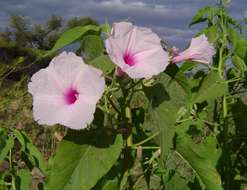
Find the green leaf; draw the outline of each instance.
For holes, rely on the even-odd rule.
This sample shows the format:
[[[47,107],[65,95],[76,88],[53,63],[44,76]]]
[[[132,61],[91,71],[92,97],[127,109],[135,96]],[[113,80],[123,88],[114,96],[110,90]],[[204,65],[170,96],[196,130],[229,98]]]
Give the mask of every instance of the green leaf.
[[[247,134],[247,116],[247,105],[239,98],[235,104],[233,104],[232,112],[234,121],[235,122],[236,130],[238,131],[237,133],[244,137],[245,136],[246,138]]]
[[[190,188],[188,186],[188,181],[187,181],[179,176],[179,175],[175,173],[173,177],[168,181],[166,182],[165,187],[166,189],[171,190],[190,190]]]
[[[116,179],[111,180],[107,181],[102,189],[103,190],[115,190],[119,189],[119,187],[118,180]]]
[[[1,140],[0,143],[1,143],[0,148],[1,148],[0,151],[0,165],[2,162],[7,156],[9,152],[13,147],[14,145],[14,141],[13,137],[9,137],[6,141],[6,139],[4,139],[5,142],[2,141],[2,139],[0,139]]]
[[[193,170],[195,172],[198,179],[202,186],[209,190],[222,190],[221,179],[216,169],[216,163],[219,157],[219,152],[216,147],[214,143],[212,138],[207,142],[203,144],[195,144],[189,136],[183,135],[182,136],[178,136],[176,139],[176,150],[177,152],[180,156]],[[184,127],[183,124],[182,126],[178,126],[180,127]]]
[[[89,64],[103,71],[104,74],[108,74],[113,71],[113,70],[115,67],[114,63],[111,60],[107,55],[102,55],[94,59],[87,64]]]
[[[191,21],[190,26],[195,24],[203,22],[208,21],[211,23],[213,23],[213,20],[216,14],[218,14],[220,10],[218,7],[204,7],[200,9],[199,9],[193,18],[192,19],[192,23]]]
[[[199,35],[201,34],[205,34],[208,38],[209,42],[211,42],[211,43],[216,45],[218,41],[219,37],[220,39],[220,34],[217,26],[213,25],[213,26],[208,27],[202,30],[199,34]]]
[[[171,64],[167,67],[165,72],[174,80],[181,86],[188,95],[189,97],[191,94],[191,90],[190,92],[191,87],[189,83],[188,77],[185,76],[184,72],[191,69],[197,65],[198,65],[198,63],[190,61],[185,61],[179,69],[175,64]]]
[[[84,130],[82,131],[74,131],[70,130],[66,136],[59,145],[55,156],[51,162],[50,169],[49,177],[48,179],[47,190],[88,190],[92,188],[97,182],[100,178],[104,176],[111,168],[117,160],[121,151],[122,145],[122,138],[119,136],[115,137],[106,132],[97,129],[97,131],[92,129],[89,131]]]
[[[179,72],[182,73],[186,72],[184,71],[189,71],[196,67],[197,65],[198,67],[198,63],[193,61],[185,61],[179,68]]]
[[[206,21],[206,18],[204,16],[210,9],[210,7],[206,7],[199,9],[192,19],[192,23],[191,21],[190,26],[192,25]]]
[[[211,71],[203,80],[198,92],[196,92],[194,97],[192,100],[192,104],[195,103],[206,101],[210,101],[216,99],[216,98],[224,95],[227,94],[228,90],[228,88],[227,84],[224,80],[220,78],[218,73],[214,71]]]
[[[79,40],[87,33],[92,33],[99,32],[99,27],[94,25],[88,25],[84,26],[78,26],[68,30],[62,34],[62,35],[57,41],[54,46],[45,56],[47,56],[66,46],[71,44],[78,40]]]
[[[245,61],[241,59],[238,55],[234,55],[232,58],[232,61],[235,66],[242,72],[243,72],[247,71],[247,66],[245,62],[243,62]]]
[[[97,57],[101,55],[103,55],[104,51],[104,44],[100,36],[94,35],[88,35],[83,38],[82,47],[82,49],[84,53],[85,59],[86,61],[90,61]]]
[[[237,32],[235,30],[228,28],[229,41],[230,40],[232,42],[234,50],[234,54],[241,58],[245,63],[246,65],[247,59],[247,40]]]
[[[108,35],[110,34],[111,30],[111,26],[107,23],[100,25],[102,32]]]
[[[161,132],[160,141],[162,156],[162,160],[166,161],[168,155],[173,148],[174,126],[176,120],[179,116],[179,112],[180,108],[184,106],[187,96],[183,88],[176,81],[166,74],[162,73],[156,82],[154,86],[144,88],[145,93],[149,100],[151,107],[145,118],[144,125],[147,128],[155,126],[155,128]]]
[[[17,183],[17,189],[20,190],[26,190],[30,189],[31,183],[32,178],[29,171],[27,170],[22,169],[20,170],[19,170],[17,174],[18,177],[17,180],[18,178]]]
[[[20,143],[21,145],[21,149],[24,154],[26,154],[29,159],[33,165],[38,167],[39,168],[44,172],[46,169],[46,165],[43,157],[41,153],[37,148],[36,146],[32,144],[32,140],[28,137],[26,133],[23,131],[14,130],[15,135],[17,139]]]

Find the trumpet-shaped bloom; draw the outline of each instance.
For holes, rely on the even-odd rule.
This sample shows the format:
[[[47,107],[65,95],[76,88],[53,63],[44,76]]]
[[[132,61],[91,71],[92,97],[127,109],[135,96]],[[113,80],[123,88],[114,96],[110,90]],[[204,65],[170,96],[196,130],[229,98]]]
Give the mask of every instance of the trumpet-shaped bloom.
[[[174,46],[173,46],[170,51],[171,56],[174,57],[178,55],[179,49]]]
[[[120,67],[117,67],[115,71],[116,76],[121,77],[125,75],[125,74]]]
[[[172,62],[175,63],[187,60],[191,60],[203,63],[208,64],[211,62],[213,56],[216,52],[213,46],[208,41],[207,37],[203,34],[195,38],[192,38],[189,48],[184,51],[173,57]]]
[[[58,123],[73,129],[82,129],[92,122],[94,113],[96,108],[96,104],[104,92],[105,82],[101,71],[89,65],[85,64],[81,57],[76,56],[74,53],[68,53],[64,52],[53,59],[47,68],[42,69],[33,75],[28,85],[28,90],[33,96],[33,115],[35,120],[40,124],[53,125]]]
[[[160,38],[148,28],[140,27],[135,26],[130,23],[126,22],[121,22],[113,24],[113,28],[109,37],[105,42],[107,52],[113,61],[123,72],[128,74],[132,78],[144,78],[148,79],[155,75],[156,75],[164,71],[169,62],[168,61],[168,53],[164,51],[160,43]]]

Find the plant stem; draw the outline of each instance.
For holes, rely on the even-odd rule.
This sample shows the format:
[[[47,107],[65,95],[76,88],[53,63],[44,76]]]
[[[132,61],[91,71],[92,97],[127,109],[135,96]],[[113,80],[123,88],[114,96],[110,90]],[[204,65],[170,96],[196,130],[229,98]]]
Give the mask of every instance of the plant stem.
[[[224,121],[227,116],[228,112],[227,104],[227,102],[226,98],[227,100],[226,96],[223,96],[223,115]]]
[[[9,161],[9,166],[11,170],[12,168],[12,150],[10,148],[9,153],[9,159],[8,157]]]
[[[128,177],[129,173],[129,169],[131,168],[132,158],[132,146],[133,142],[132,131],[132,121],[131,110],[129,106],[126,106],[125,109],[125,117],[127,120],[126,128],[127,134],[123,134],[123,138],[127,139],[126,140],[124,152],[123,169],[124,176],[127,175]]]
[[[231,163],[230,152],[229,150],[230,148],[228,144],[228,126],[226,123],[225,125],[226,121],[225,119],[224,122],[223,128],[224,126],[223,133],[223,139],[224,137],[223,142],[224,140],[223,144],[226,157],[225,160],[226,158],[226,163],[225,172],[224,170],[226,178],[225,181],[225,188],[226,190],[230,190],[231,178]]]
[[[15,183],[15,179],[12,175],[12,189],[15,190],[16,190]]]
[[[140,147],[137,146],[132,146],[132,149],[138,149],[139,147],[142,149],[156,149],[154,150],[161,148],[158,146],[138,146]]]
[[[142,82],[142,79],[139,80],[128,88],[127,90],[133,89],[133,88]]]
[[[121,115],[121,112],[120,111],[112,100],[108,95],[107,98],[109,102],[116,112]]]
[[[127,119],[127,147],[131,147],[133,144],[132,129],[132,118],[131,111],[130,107],[127,106],[125,109],[125,115]]]
[[[229,132],[227,120],[228,110],[227,98],[225,94],[222,99],[222,113],[223,111],[222,118],[223,122],[222,123],[223,143],[223,149],[225,157],[225,168],[224,172],[225,176],[225,181],[224,188],[227,190],[231,189],[230,188],[231,182],[231,160],[230,149],[228,140],[229,136]],[[218,69],[219,75],[221,78],[226,80],[224,75],[225,71],[225,67],[223,57],[224,50],[226,46],[227,40],[225,34],[226,34],[225,27],[226,24],[224,19],[223,15],[221,15],[220,26],[221,27],[223,36],[222,37],[222,43],[219,52],[219,62]]]
[[[9,156],[8,161],[9,159],[9,165],[11,172],[11,174],[13,169],[12,162],[12,151],[10,148],[9,152]],[[12,177],[10,178],[12,178],[11,182],[12,188],[14,190],[16,190],[15,183],[15,178],[13,174],[12,173]]]
[[[135,146],[136,147],[141,145],[147,142],[155,137],[161,133],[159,132],[157,132],[153,134],[147,138],[142,141],[137,143],[132,146]]]
[[[229,83],[239,81],[243,79],[241,78],[237,78],[235,79],[228,80],[225,82]]]
[[[124,178],[128,178],[129,174],[129,171],[132,165],[133,158],[132,157],[132,152],[133,140],[132,129],[133,125],[132,120],[132,115],[130,105],[130,101],[133,93],[133,89],[129,90],[130,89],[126,89],[124,84],[120,85],[123,94],[124,100],[125,100],[122,113],[123,114],[122,117],[124,119],[126,126],[125,124],[126,133],[122,135],[125,141],[125,147],[123,151],[124,156],[123,163],[123,180],[127,180]]]
[[[218,71],[220,78],[223,78],[223,70],[224,72],[223,63],[222,57],[223,53],[223,47],[224,46],[220,47],[219,54],[219,58]]]

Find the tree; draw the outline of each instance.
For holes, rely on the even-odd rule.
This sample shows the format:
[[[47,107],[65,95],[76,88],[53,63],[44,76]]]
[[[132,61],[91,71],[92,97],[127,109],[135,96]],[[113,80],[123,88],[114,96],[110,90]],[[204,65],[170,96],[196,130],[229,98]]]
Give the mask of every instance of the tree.
[[[95,25],[99,24],[94,20],[89,17],[76,17],[70,19],[66,22],[59,16],[52,15],[48,21],[43,24],[32,23],[25,17],[21,15],[13,14],[9,16],[9,25],[5,28],[3,32],[0,32],[0,67],[3,63],[5,65],[7,64],[13,66],[19,58],[24,58],[24,60],[16,69],[22,70],[13,73],[14,77],[18,79],[20,75],[24,72],[28,74],[32,73],[32,70],[36,70],[42,67],[48,63],[49,59],[41,61],[37,64],[32,65],[32,68],[26,69],[25,70],[19,68],[25,67],[36,60],[42,53],[51,49],[54,45],[57,40],[61,35],[65,31],[76,26]]]
[[[26,17],[19,15],[14,14],[10,15],[9,24],[3,32],[0,32],[0,39],[6,41],[10,41],[16,43],[17,46],[22,47],[26,47],[43,50],[50,50],[60,35],[66,30],[77,26],[94,25],[99,25],[96,21],[89,17],[75,17],[68,20],[67,23],[63,23],[63,19],[59,16],[52,15],[48,21],[44,24],[34,24],[30,23]]]
[[[67,23],[67,27],[70,28],[72,28],[78,26],[93,25],[98,25],[98,23],[96,21],[89,17],[76,17],[69,19]]]

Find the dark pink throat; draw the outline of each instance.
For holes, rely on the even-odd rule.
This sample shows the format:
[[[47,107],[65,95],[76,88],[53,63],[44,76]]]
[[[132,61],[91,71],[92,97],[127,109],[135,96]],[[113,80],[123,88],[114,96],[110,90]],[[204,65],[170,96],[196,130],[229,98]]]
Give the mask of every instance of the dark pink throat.
[[[128,53],[124,53],[123,57],[125,64],[129,65],[130,66],[134,66],[135,64],[135,58],[133,54],[126,52]]]
[[[78,98],[78,94],[79,95],[78,91],[72,88],[71,88],[67,90],[64,95],[64,99],[66,104],[69,105],[74,104]]]

